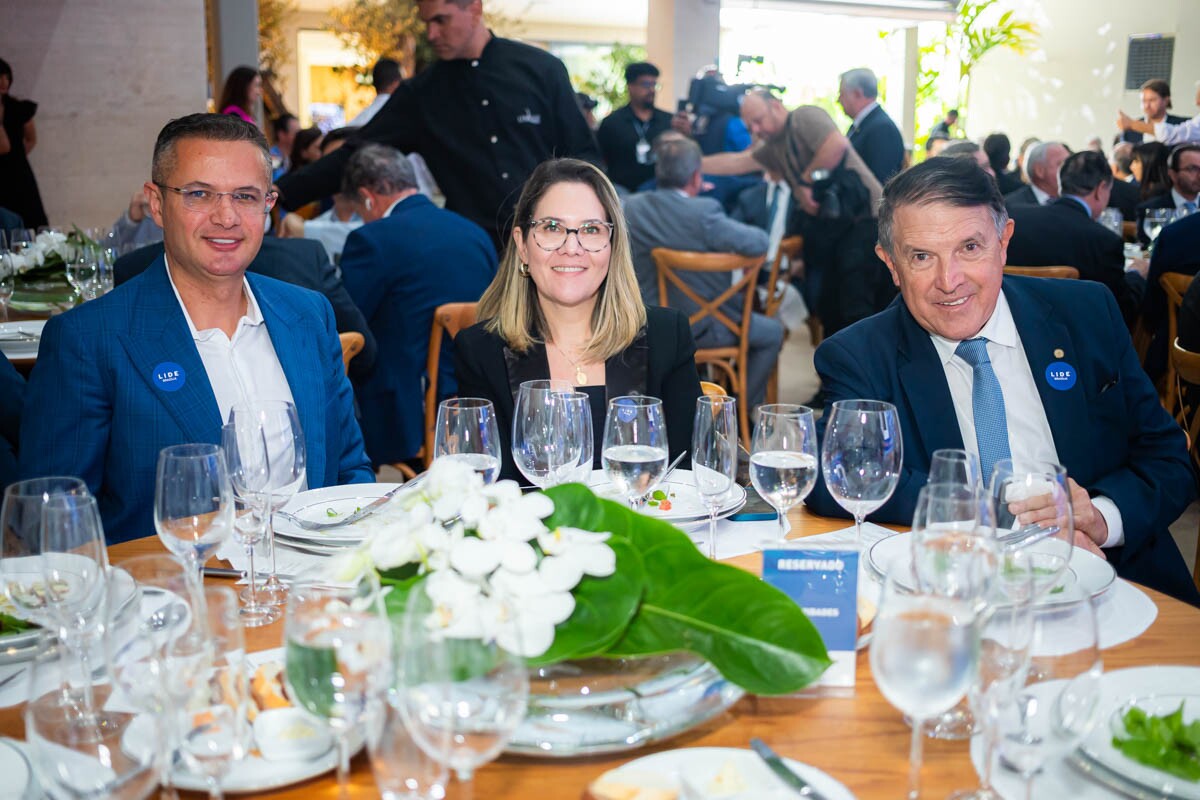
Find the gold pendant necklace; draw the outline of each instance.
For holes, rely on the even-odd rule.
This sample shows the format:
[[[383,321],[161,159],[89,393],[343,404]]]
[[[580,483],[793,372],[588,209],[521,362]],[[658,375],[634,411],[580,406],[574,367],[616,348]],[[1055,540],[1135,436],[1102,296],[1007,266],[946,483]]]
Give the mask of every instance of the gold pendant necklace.
[[[580,365],[574,360],[560,347],[555,342],[554,346],[560,353],[575,369],[575,380],[576,384],[581,386],[587,384],[588,377]]]

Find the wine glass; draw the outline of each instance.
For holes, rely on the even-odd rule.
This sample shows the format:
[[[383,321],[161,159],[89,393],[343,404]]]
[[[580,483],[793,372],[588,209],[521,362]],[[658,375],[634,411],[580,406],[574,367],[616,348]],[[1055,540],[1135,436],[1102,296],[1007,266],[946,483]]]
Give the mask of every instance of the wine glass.
[[[266,443],[269,468],[269,480],[265,490],[269,511],[266,515],[265,540],[270,551],[271,561],[270,572],[265,583],[257,590],[263,603],[283,605],[288,589],[278,578],[276,566],[273,521],[273,513],[287,503],[303,486],[306,480],[306,450],[304,437],[295,405],[286,401],[258,401],[235,404],[231,409],[228,422],[233,423],[239,431],[248,428],[260,427]],[[249,593],[245,592],[242,599],[249,600]]]
[[[716,520],[717,512],[735,480],[738,460],[736,399],[724,395],[712,397],[702,396],[697,399],[691,450],[694,482],[709,515],[708,555],[713,561],[717,558],[716,537]]]
[[[994,464],[990,487],[997,518],[997,539],[1007,549],[1029,549],[1035,574],[1035,591],[1040,595],[1053,591],[1067,569],[1073,552],[1074,523],[1067,475],[1064,466],[1049,462],[1002,459]],[[1029,506],[1037,510],[1013,513],[1024,506]]]
[[[212,800],[223,797],[219,783],[230,770],[234,761],[244,758],[252,741],[246,712],[251,701],[248,684],[245,643],[236,594],[227,586],[204,586],[204,612],[196,615],[195,623],[167,645],[167,666],[187,698],[179,710],[179,753],[188,770],[203,776]]]
[[[517,467],[530,483],[540,488],[552,485],[556,477],[566,466],[575,466],[562,435],[565,427],[564,407],[560,399],[561,395],[573,392],[572,384],[562,379],[524,381],[518,389],[512,425],[512,456]]]
[[[978,456],[963,449],[944,448],[936,450],[932,453],[927,483],[954,483],[969,486],[979,487],[983,485],[983,478]]]
[[[65,274],[68,282],[72,287],[81,302],[87,299],[87,290],[92,281],[97,278],[98,268],[96,249],[92,246],[85,243],[78,246],[69,258],[65,259]]]
[[[30,248],[35,239],[34,229],[24,228],[9,229],[8,246],[11,251],[18,254],[22,254]]]
[[[494,406],[490,400],[478,398],[450,398],[442,401],[438,407],[435,429],[433,459],[447,458],[463,462],[483,477],[485,484],[493,483],[499,475],[501,463],[501,450]]]
[[[236,424],[230,423],[222,427],[222,448],[225,452],[236,505],[233,524],[233,538],[246,549],[248,561],[248,603],[239,611],[245,627],[257,627],[272,623],[282,614],[279,606],[259,603],[254,558],[256,545],[263,541],[266,535],[267,519],[271,512],[267,488],[270,481],[270,468],[265,437],[261,426],[249,425],[239,431]]]
[[[200,581],[200,571],[207,558],[232,534],[234,505],[225,455],[220,446],[205,443],[176,445],[163,448],[158,457],[155,493],[154,522],[159,537],[168,550],[183,559],[191,566],[196,580]]]
[[[1171,223],[1175,218],[1175,213],[1174,209],[1149,209],[1145,211],[1144,228],[1146,234],[1153,244],[1156,240],[1162,229]]]
[[[286,680],[289,693],[296,703],[310,713],[327,720],[334,733],[338,750],[337,776],[340,796],[346,797],[349,757],[349,732],[364,718],[373,692],[385,682],[390,658],[390,627],[383,607],[379,583],[373,579],[366,579],[352,586],[337,586],[311,582],[294,584],[288,597],[285,621],[286,653]]]
[[[786,520],[787,511],[807,498],[817,479],[817,435],[812,410],[804,406],[788,404],[768,404],[759,407],[758,418],[752,438],[750,465],[750,476],[755,489],[777,511],[779,527],[778,543],[785,542],[788,528]]]
[[[85,670],[81,674],[68,646],[44,635],[36,656],[30,665],[28,701],[24,710],[25,734],[39,783],[54,798],[140,800],[152,792],[157,782],[153,748],[126,747],[126,735],[142,719],[141,715],[104,709],[114,687],[106,684],[103,663],[97,671]],[[79,691],[84,684],[88,692]]]
[[[593,468],[595,445],[590,396],[584,392],[572,391],[559,394],[559,401],[563,407],[563,434],[566,451],[575,458],[568,458],[568,464],[561,472],[561,478],[554,485],[570,482],[589,483]]]
[[[1047,765],[1069,754],[1092,729],[1100,716],[1100,684],[1102,669],[1094,601],[1076,586],[1071,586],[1052,604],[1033,605],[1030,662],[1023,685],[998,700],[995,716],[997,749],[1002,763],[1017,771],[1025,781],[1027,800],[1031,800],[1035,775]]]
[[[471,782],[475,769],[498,756],[525,716],[529,689],[527,668],[521,656],[501,645],[499,639],[455,638],[442,626],[447,598],[425,580],[410,592],[403,619],[403,641],[398,651],[397,697],[405,723],[419,746],[433,758],[453,769],[463,786],[462,797],[471,797]],[[505,605],[491,609],[493,619],[507,618],[514,629],[516,609]]]
[[[861,547],[861,527],[866,516],[881,507],[891,496],[898,482],[902,463],[902,438],[895,406],[886,402],[867,400],[843,400],[832,403],[823,444],[821,465],[827,487],[833,497],[855,520],[856,544]]]
[[[1118,236],[1123,236],[1123,216],[1120,209],[1112,208],[1104,208],[1097,218],[1100,223]]]
[[[632,509],[638,501],[654,490],[665,474],[669,452],[667,431],[660,399],[643,396],[622,396],[610,401],[606,418],[602,446],[602,463],[611,483],[627,500]]]
[[[872,677],[888,702],[913,719],[907,798],[919,799],[924,720],[952,708],[965,695],[975,669],[975,610],[966,601],[919,592],[907,593],[892,575],[885,580],[869,652]]]
[[[16,269],[13,254],[0,247],[0,312],[3,318],[2,322],[8,322],[8,305],[13,295],[15,288]]]

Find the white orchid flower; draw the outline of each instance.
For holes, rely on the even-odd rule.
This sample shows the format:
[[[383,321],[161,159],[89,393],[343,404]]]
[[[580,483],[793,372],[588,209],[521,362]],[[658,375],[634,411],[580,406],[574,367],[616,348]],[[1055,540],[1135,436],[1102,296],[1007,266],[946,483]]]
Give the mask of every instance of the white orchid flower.
[[[513,539],[523,541],[529,541],[547,529],[541,520],[553,513],[553,501],[542,493],[532,493],[502,503],[491,509],[478,524],[477,531],[482,539]]]
[[[538,542],[546,556],[538,566],[538,572],[551,590],[570,591],[587,575],[598,577],[606,577],[613,574],[616,568],[615,553],[607,543],[609,533],[596,533],[568,527],[561,527],[539,535]]]
[[[379,531],[367,541],[367,549],[377,569],[382,570],[392,569],[421,559],[421,550],[418,539],[412,531],[397,527]]]
[[[481,493],[484,485],[482,476],[477,473],[468,465],[458,459],[436,459],[431,465],[421,486],[421,492],[425,500],[432,508],[433,515],[436,519],[449,520],[459,516],[461,507],[467,499]]]
[[[342,551],[331,557],[324,571],[332,580],[338,583],[352,583],[357,581],[377,567],[367,547],[362,546]]]
[[[474,537],[465,537],[452,546],[449,562],[451,567],[467,577],[485,577],[501,567],[507,569],[516,574],[528,574],[533,572],[537,565],[537,554],[530,544],[522,541],[509,539],[486,540]]]
[[[484,599],[480,584],[465,580],[451,569],[431,573],[425,581],[425,591],[433,604],[433,610],[427,622],[430,627],[451,638],[462,638],[483,639],[485,634],[482,604]]]
[[[534,593],[529,591],[526,580],[531,576],[514,576],[516,580],[509,584],[501,570],[497,575],[500,586],[510,586],[521,589],[522,595],[506,595],[494,584],[499,594],[484,600],[481,610],[484,616],[483,628],[490,632],[500,646],[523,657],[536,657],[546,652],[553,643],[556,625],[566,620],[573,613],[575,601],[569,592]]]

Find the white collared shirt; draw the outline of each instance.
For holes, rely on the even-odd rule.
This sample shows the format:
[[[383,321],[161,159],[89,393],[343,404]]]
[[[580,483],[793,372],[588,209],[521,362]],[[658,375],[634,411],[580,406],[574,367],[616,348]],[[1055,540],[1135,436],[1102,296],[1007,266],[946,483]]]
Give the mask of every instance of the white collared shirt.
[[[1047,204],[1055,198],[1054,198],[1031,182],[1030,186],[1036,198],[1038,205],[1043,206]]]
[[[1185,210],[1185,204],[1190,202],[1195,206],[1200,197],[1194,198],[1190,201],[1178,192],[1176,188],[1172,187],[1171,191],[1171,195],[1174,207],[1177,211],[1181,211]]]
[[[197,330],[173,280],[168,262],[168,277],[192,336],[211,385],[223,423],[228,421],[231,408],[238,402],[275,400],[293,402],[293,395],[281,366],[259,306],[247,280],[243,277],[243,288],[247,303],[246,312],[239,321],[232,340],[219,328]]]
[[[778,196],[778,202],[774,218],[767,220],[767,229],[769,241],[766,257],[767,268],[773,263],[780,243],[785,235],[786,225],[792,197],[790,185],[786,181],[782,180],[775,182],[767,180],[767,186],[766,207],[769,214],[773,200]]]
[[[987,338],[987,352],[1003,395],[1010,450],[1013,459],[1025,461],[1033,460],[1059,463],[1051,429],[1025,352],[1005,295],[1001,290],[992,316],[976,336]],[[978,455],[973,406],[973,367],[955,353],[960,342],[929,334],[943,367],[965,449]],[[1114,547],[1124,542],[1121,512],[1109,498],[1097,496],[1092,500],[1107,522],[1109,535],[1103,547]]]
[[[873,101],[860,111],[858,115],[856,115],[852,122],[852,130],[858,128],[866,117],[868,115],[880,104],[876,101]]]
[[[357,116],[350,121],[344,124],[348,127],[360,127],[365,125],[372,120],[375,116],[390,99],[391,94],[377,94],[371,104],[360,112]]]

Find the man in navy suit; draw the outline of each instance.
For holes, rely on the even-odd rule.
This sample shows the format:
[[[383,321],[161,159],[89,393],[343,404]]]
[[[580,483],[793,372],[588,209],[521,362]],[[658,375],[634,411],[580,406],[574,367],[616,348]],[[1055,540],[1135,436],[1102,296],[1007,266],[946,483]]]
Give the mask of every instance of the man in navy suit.
[[[25,380],[4,354],[0,354],[0,490],[17,480],[17,456],[19,437],[19,428],[26,386]]]
[[[1196,496],[1184,434],[1159,403],[1156,392],[1142,370],[1110,290],[1091,282],[1005,277],[1002,271],[1013,230],[994,180],[969,160],[936,158],[911,168],[888,183],[881,205],[878,249],[902,295],[882,312],[827,339],[814,356],[828,402],[852,398],[880,399],[897,405],[905,458],[899,483],[891,499],[871,518],[892,523],[910,523],[920,487],[926,483],[932,453],[939,448],[963,448],[978,453],[988,475],[993,461],[1008,455],[1020,461],[1048,461],[1065,465],[1070,481],[1076,544],[1108,558],[1120,575],[1200,606],[1200,596],[1167,528]],[[845,516],[821,482],[807,501],[815,512]]]
[[[160,450],[169,445],[221,441],[221,428],[232,407],[241,402],[290,401],[295,405],[306,442],[308,488],[374,480],[354,415],[352,390],[344,373],[332,309],[326,299],[314,292],[245,271],[261,244],[266,217],[275,198],[270,192],[271,163],[265,139],[256,127],[229,115],[193,114],[167,123],[155,144],[151,181],[146,183],[152,217],[164,230],[165,255],[142,274],[108,294],[50,320],[44,328],[37,362],[30,380],[21,427],[20,471],[22,476],[79,475],[98,499],[109,544],[152,535],[156,463]]]
[[[1167,192],[1148,198],[1136,206],[1139,241],[1148,247],[1151,241],[1144,221],[1149,210],[1174,210],[1178,214],[1185,215],[1195,213],[1200,203],[1200,143],[1180,145],[1172,149],[1168,158],[1168,174],[1171,186]]]
[[[1058,173],[1062,164],[1070,154],[1068,148],[1060,142],[1041,142],[1032,147],[1025,159],[1023,168],[1028,179],[1028,184],[1004,196],[1005,205],[1010,209],[1019,205],[1045,205],[1059,196]]]
[[[342,194],[356,199],[365,224],[348,236],[341,262],[344,282],[353,300],[362,310],[379,345],[379,355],[370,371],[354,374],[367,452],[375,466],[415,457],[424,440],[424,377],[434,310],[443,303],[477,301],[495,276],[498,261],[490,238],[482,228],[456,213],[440,209],[420,193],[412,166],[398,150],[382,145],[365,145],[351,156],[343,176]],[[454,394],[453,355],[446,338],[439,362],[439,391],[444,395]]]
[[[850,143],[863,159],[880,183],[884,183],[904,167],[905,147],[903,138],[898,128],[877,101],[878,83],[875,74],[867,68],[858,68],[847,71],[840,76],[838,100],[845,112],[853,121],[847,135]]]

